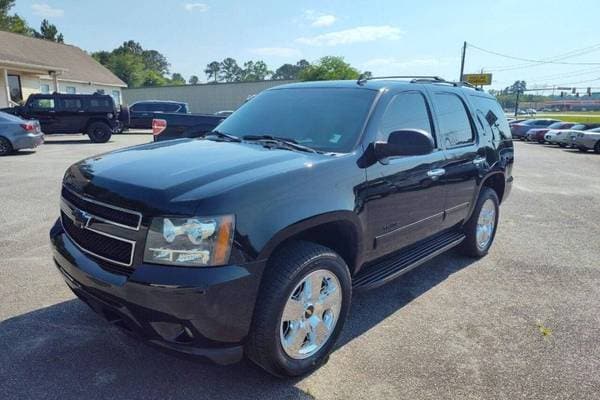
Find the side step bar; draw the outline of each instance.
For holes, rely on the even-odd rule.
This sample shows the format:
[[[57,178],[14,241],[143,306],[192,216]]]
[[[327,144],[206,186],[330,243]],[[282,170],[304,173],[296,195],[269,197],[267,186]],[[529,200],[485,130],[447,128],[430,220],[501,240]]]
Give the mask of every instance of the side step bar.
[[[410,246],[389,257],[387,257],[381,261],[364,267],[353,279],[353,289],[357,291],[371,289],[382,285],[413,269],[418,266],[456,246],[462,242],[465,238],[465,234],[454,231],[450,231]]]

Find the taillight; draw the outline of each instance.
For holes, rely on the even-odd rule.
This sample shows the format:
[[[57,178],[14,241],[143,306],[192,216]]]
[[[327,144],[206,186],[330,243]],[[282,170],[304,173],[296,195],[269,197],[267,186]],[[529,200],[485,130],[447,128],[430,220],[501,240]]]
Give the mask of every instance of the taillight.
[[[32,133],[36,131],[36,126],[34,123],[28,122],[24,124],[20,124],[21,127],[27,132],[28,132]]]
[[[153,135],[156,136],[163,132],[166,129],[167,125],[167,121],[163,119],[153,119],[152,122],[152,127]]]

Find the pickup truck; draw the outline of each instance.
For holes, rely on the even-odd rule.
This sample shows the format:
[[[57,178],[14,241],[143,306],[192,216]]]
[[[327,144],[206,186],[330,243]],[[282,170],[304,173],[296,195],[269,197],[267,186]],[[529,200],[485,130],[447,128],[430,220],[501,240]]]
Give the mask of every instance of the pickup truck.
[[[376,289],[453,247],[472,258],[485,257],[493,243],[498,225],[500,207],[508,198],[512,184],[513,144],[505,114],[494,97],[472,87],[434,77],[389,78],[342,81],[304,82],[270,88],[257,95],[202,138],[149,143],[82,160],[67,169],[62,184],[60,216],[49,233],[56,267],[74,293],[108,321],[149,343],[168,350],[209,359],[222,364],[238,362],[244,355],[267,371],[278,376],[304,376],[326,362],[347,319],[353,291]]]
[[[183,138],[192,138],[201,136],[212,130],[224,120],[228,116],[220,116],[204,114],[161,113],[153,113],[152,126],[154,141],[160,141]]]

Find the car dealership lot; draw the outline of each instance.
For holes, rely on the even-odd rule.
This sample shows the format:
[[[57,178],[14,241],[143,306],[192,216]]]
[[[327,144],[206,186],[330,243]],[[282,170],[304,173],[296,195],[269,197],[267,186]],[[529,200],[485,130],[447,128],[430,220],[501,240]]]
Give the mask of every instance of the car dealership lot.
[[[345,398],[484,398],[597,398],[600,391],[600,246],[600,155],[516,142],[513,192],[501,209],[501,220],[495,244],[487,258],[475,261],[450,253],[437,258],[388,285],[354,297],[352,311],[337,348],[327,365],[308,377],[294,381],[276,380],[247,362],[226,368],[168,356],[125,336],[96,315],[70,293],[52,263],[47,233],[58,213],[58,198],[61,178],[66,166],[79,159],[117,148],[151,141],[151,135],[115,135],[108,144],[91,144],[86,137],[52,136],[36,151],[0,158],[0,257],[0,398],[162,398],[315,398],[322,399]]]

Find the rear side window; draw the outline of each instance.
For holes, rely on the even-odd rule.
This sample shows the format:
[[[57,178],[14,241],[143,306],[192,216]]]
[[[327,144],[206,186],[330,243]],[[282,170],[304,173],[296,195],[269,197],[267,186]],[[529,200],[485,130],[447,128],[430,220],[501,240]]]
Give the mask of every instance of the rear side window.
[[[109,99],[103,97],[101,98],[97,98],[93,97],[91,98],[90,99],[90,109],[101,109],[103,110],[112,108],[112,105]]]
[[[497,101],[488,97],[476,96],[471,96],[470,99],[476,108],[479,123],[481,124],[485,131],[491,131],[494,139],[511,139],[510,127],[503,111]]]
[[[403,92],[394,97],[387,107],[382,119],[380,127],[380,137],[386,139],[392,132],[404,129],[419,129],[424,131],[433,136],[430,114],[429,108],[423,95],[418,92]]]
[[[77,98],[63,98],[65,99],[60,99],[60,108],[67,110],[78,110],[82,109],[82,103],[81,99]]]
[[[434,100],[437,106],[438,112],[437,116],[440,127],[440,134],[445,142],[447,147],[453,147],[468,144],[474,142],[474,132],[468,115],[466,106],[458,96],[452,93],[446,93],[440,92],[434,94]]]

